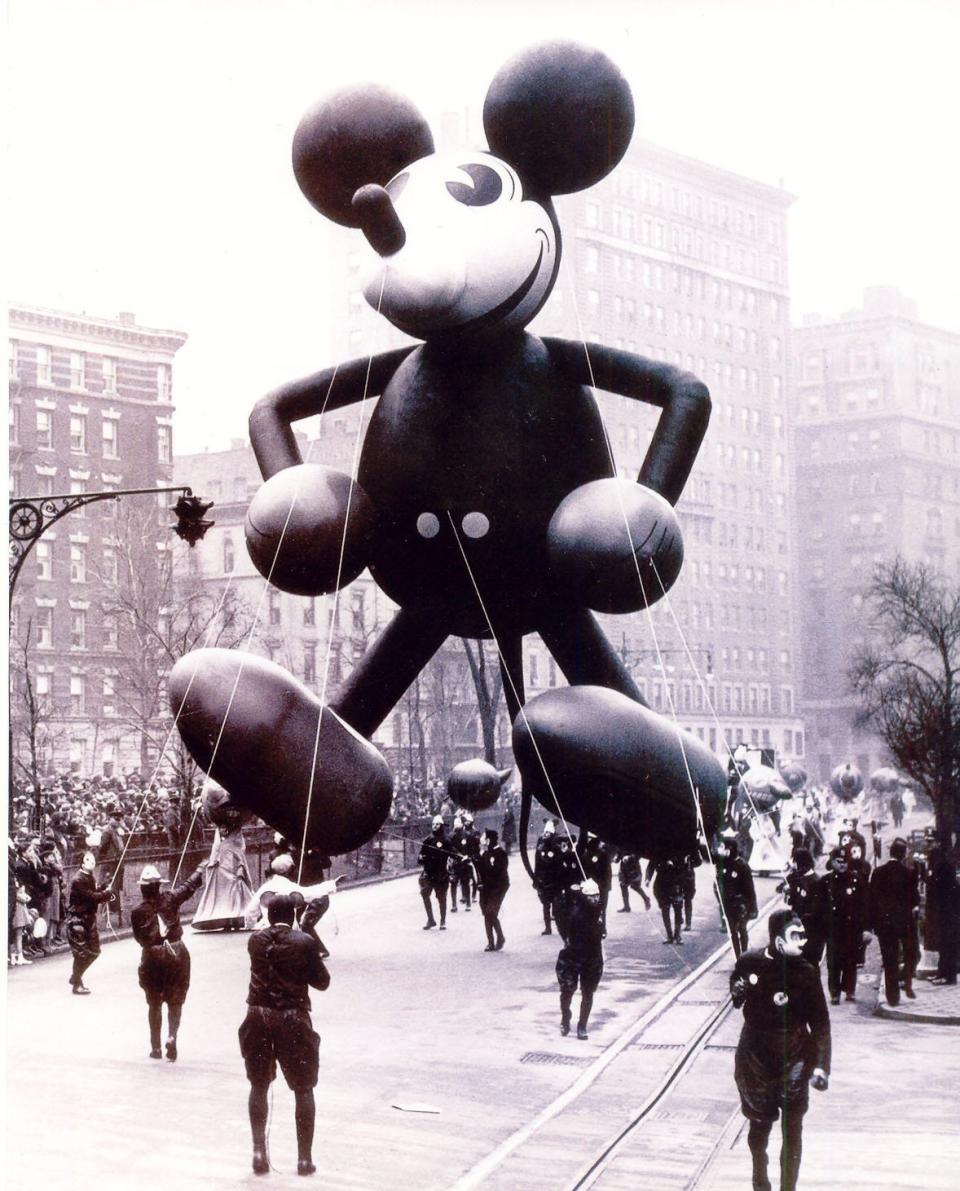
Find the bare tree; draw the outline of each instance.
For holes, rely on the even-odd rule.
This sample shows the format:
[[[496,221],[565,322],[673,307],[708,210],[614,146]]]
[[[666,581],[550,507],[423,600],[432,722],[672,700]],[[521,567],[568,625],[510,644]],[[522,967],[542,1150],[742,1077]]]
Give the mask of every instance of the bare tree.
[[[926,792],[932,802],[938,832],[945,837],[957,831],[960,776],[960,588],[948,584],[944,576],[924,563],[911,563],[900,557],[891,562],[878,565],[867,593],[872,638],[856,652],[849,671],[852,688],[863,705],[857,722],[878,732],[897,765]]]
[[[493,765],[497,765],[497,750],[496,729],[499,706],[502,693],[502,674],[498,663],[496,646],[481,639],[472,643],[466,639],[461,640],[467,657],[476,695],[483,741],[484,759]]]
[[[113,620],[117,649],[124,662],[114,689],[120,719],[139,732],[141,774],[149,771],[152,759],[164,755],[181,787],[190,794],[198,770],[178,735],[170,731],[173,721],[166,702],[166,679],[172,664],[191,650],[203,646],[231,648],[240,644],[248,633],[253,617],[233,588],[208,584],[189,564],[188,546],[172,547],[158,540],[156,512],[152,509],[133,508],[125,511],[124,524],[117,534],[111,566],[98,574],[103,588],[102,610],[106,621]]]
[[[11,695],[10,718],[10,742],[13,773],[19,774],[30,787],[34,800],[35,821],[39,825],[43,819],[41,776],[57,742],[64,735],[62,721],[65,709],[58,707],[51,694],[39,694],[31,663],[32,620],[28,619],[23,632],[11,640],[10,663]]]

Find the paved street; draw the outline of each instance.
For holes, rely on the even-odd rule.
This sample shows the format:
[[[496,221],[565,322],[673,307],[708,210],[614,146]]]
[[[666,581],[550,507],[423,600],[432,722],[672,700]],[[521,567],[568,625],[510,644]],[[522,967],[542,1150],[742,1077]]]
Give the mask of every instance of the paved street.
[[[447,932],[422,931],[423,912],[414,877],[342,892],[321,927],[331,952],[332,988],[313,997],[315,1023],[323,1037],[316,1154],[327,1188],[446,1188],[571,1083],[584,1059],[596,1057],[630,1023],[723,941],[706,871],[701,869],[694,930],[683,947],[663,946],[659,911],[616,914],[617,886],[611,898],[606,974],[597,995],[589,1042],[559,1037],[557,988],[553,968],[559,946],[556,936],[542,938],[539,905],[514,855],[511,886],[502,917],[507,943],[504,952],[486,954],[480,911],[449,915]],[[39,1178],[63,1189],[234,1187],[251,1181],[245,1081],[235,1038],[246,994],[246,935],[191,936],[194,975],[176,1065],[149,1061],[145,1005],[135,980],[139,949],[130,941],[109,944],[87,977],[93,996],[74,999],[68,989],[69,958],[61,956],[12,973],[9,985],[10,1136],[28,1139],[39,1121],[58,1146],[14,1145],[10,1187],[33,1188]],[[296,1169],[291,1095],[278,1080],[270,1132],[274,1186]],[[403,1111],[393,1105],[432,1107],[439,1113]]]

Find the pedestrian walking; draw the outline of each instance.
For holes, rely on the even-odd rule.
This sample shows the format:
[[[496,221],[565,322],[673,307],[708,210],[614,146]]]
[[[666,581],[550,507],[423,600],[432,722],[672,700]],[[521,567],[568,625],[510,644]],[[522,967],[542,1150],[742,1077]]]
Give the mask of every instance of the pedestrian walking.
[[[609,896],[612,885],[612,861],[609,847],[593,832],[585,831],[578,842],[576,850],[583,879],[595,881],[599,889],[601,920],[604,938],[606,935],[606,918]]]
[[[95,878],[96,860],[92,852],[85,852],[82,858],[80,871],[71,883],[68,906],[66,931],[73,957],[72,971],[69,980],[74,995],[88,995],[92,991],[83,984],[83,975],[100,954],[101,949],[96,918],[99,905],[117,900],[118,895],[105,884],[98,884]]]
[[[625,853],[620,855],[619,860],[618,880],[623,904],[617,913],[627,913],[631,912],[629,892],[633,890],[643,901],[645,910],[650,910],[652,903],[642,886],[642,864],[640,856],[634,853]]]
[[[542,908],[544,927],[542,935],[552,935],[552,906],[561,888],[560,872],[561,858],[560,842],[556,837],[556,826],[554,820],[548,819],[544,824],[542,833],[536,844],[534,863],[534,887]]]
[[[431,895],[436,898],[439,916],[439,930],[446,930],[447,895],[449,884],[447,863],[453,854],[445,830],[442,816],[438,814],[433,818],[431,833],[422,843],[417,863],[422,869],[419,879],[419,889],[428,920],[422,929],[429,930],[437,926],[431,903]]]
[[[131,921],[134,937],[142,949],[138,978],[147,1001],[151,1059],[161,1059],[162,1006],[167,1005],[168,1028],[165,1050],[167,1060],[176,1061],[178,1056],[177,1041],[183,1006],[189,988],[191,967],[190,955],[183,941],[183,931],[180,921],[180,908],[203,883],[206,864],[201,864],[186,881],[167,892],[161,892],[161,885],[168,882],[154,865],[146,865],[138,879],[142,902],[132,910]]]
[[[737,841],[725,834],[717,850],[715,893],[720,906],[723,923],[730,934],[735,957],[739,957],[748,947],[748,922],[757,917],[758,909],[752,872],[746,862],[740,858]]]
[[[813,858],[808,848],[799,848],[794,855],[794,868],[778,888],[783,894],[786,902],[803,924],[806,935],[803,958],[818,967],[822,960],[827,938],[829,919],[829,905],[827,891],[822,879],[815,872]]]
[[[734,1006],[743,1010],[744,1022],[735,1057],[735,1079],[744,1116],[749,1120],[748,1145],[751,1153],[753,1191],[772,1191],[768,1173],[768,1144],[773,1125],[780,1118],[782,1136],[780,1160],[780,1191],[796,1191],[802,1152],[802,1126],[809,1099],[808,1084],[823,1092],[828,1088],[831,1052],[830,1021],[817,969],[801,957],[806,935],[801,921],[790,909],[775,911],[769,918],[769,944],[764,950],[748,951],[739,957],[729,982]]]
[[[828,871],[824,879],[827,891],[829,908],[827,943],[827,962],[828,988],[832,1004],[839,1004],[841,991],[847,1001],[856,1001],[856,993],[858,958],[864,942],[864,932],[869,918],[869,887],[860,870],[851,864],[847,852],[839,848],[834,848],[828,861]]]
[[[269,1088],[275,1078],[278,1064],[295,1098],[295,1120],[298,1154],[298,1174],[305,1176],[315,1173],[312,1155],[316,1108],[313,1090],[318,1082],[320,1037],[313,1029],[308,988],[325,991],[331,980],[321,957],[319,941],[312,932],[294,929],[295,901],[292,895],[277,894],[268,907],[269,926],[249,938],[250,976],[246,1016],[237,1033],[250,1087],[248,1106],[253,1145],[252,1168],[257,1175],[267,1174],[270,1168],[266,1139]]]
[[[602,926],[600,906],[600,889],[594,880],[587,880],[568,889],[561,895],[564,904],[562,916],[564,923],[563,944],[556,963],[556,972],[560,991],[561,1035],[566,1036],[570,1030],[572,1014],[572,999],[579,986],[581,995],[577,1031],[578,1039],[585,1040],[589,1037],[587,1029],[595,992],[603,973]]]
[[[684,901],[684,875],[680,859],[676,857],[667,857],[657,860],[651,860],[647,868],[646,878],[648,883],[653,877],[653,895],[660,909],[666,935],[663,944],[683,944],[682,932]]]
[[[889,846],[890,859],[873,872],[869,887],[870,922],[880,948],[887,1005],[896,1006],[900,1000],[900,974],[902,966],[904,993],[908,999],[914,999],[913,978],[918,957],[914,953],[915,926],[920,910],[920,897],[916,874],[906,866],[907,842],[898,836]]]
[[[509,887],[508,858],[504,849],[498,842],[498,831],[488,828],[484,833],[481,853],[476,863],[476,868],[480,907],[482,912],[487,940],[486,952],[498,951],[503,948],[505,940],[499,916],[503,901]]]

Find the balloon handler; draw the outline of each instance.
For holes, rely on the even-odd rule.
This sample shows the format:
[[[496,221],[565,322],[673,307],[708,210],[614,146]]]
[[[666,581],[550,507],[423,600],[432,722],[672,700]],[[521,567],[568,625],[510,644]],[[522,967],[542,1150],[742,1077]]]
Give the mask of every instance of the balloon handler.
[[[323,899],[309,903],[300,920],[305,929],[294,928],[295,910],[300,899],[295,895],[280,894],[273,897],[268,908],[269,927],[251,934],[248,945],[251,966],[247,1014],[237,1033],[250,1087],[248,1104],[253,1144],[252,1170],[257,1174],[266,1174],[270,1168],[266,1139],[269,1088],[279,1066],[295,1098],[295,1119],[298,1153],[298,1175],[313,1175],[312,1149],[316,1110],[313,1090],[318,1082],[320,1037],[312,1027],[308,987],[326,991],[331,979],[320,955],[320,943],[311,927],[325,908]]]
[[[343,87],[305,113],[293,137],[293,171],[303,194],[323,217],[358,230],[367,240],[364,296],[392,325],[419,341],[282,384],[257,402],[249,417],[250,438],[264,481],[246,512],[246,546],[257,569],[279,590],[311,598],[344,588],[366,569],[398,610],[328,703],[271,661],[241,651],[205,648],[186,655],[170,671],[169,692],[179,731],[195,760],[241,805],[290,838],[334,856],[372,839],[389,815],[394,778],[371,738],[450,635],[497,642],[522,786],[519,838],[525,840],[533,798],[617,848],[649,855],[681,853],[697,844],[698,798],[708,837],[716,831],[726,799],[725,773],[707,745],[651,709],[594,615],[640,611],[662,599],[680,575],[684,552],[677,505],[710,422],[710,395],[699,378],[672,365],[611,346],[528,334],[525,327],[546,304],[559,274],[562,241],[553,196],[581,192],[610,174],[626,152],[634,131],[634,104],[626,79],[604,53],[564,40],[526,48],[503,66],[488,89],[482,115],[488,149],[436,153],[429,125],[410,101],[375,85]],[[368,402],[356,476],[302,460],[295,423]],[[658,408],[657,424],[635,481],[619,476],[594,389]],[[525,700],[522,642],[537,632],[569,684]],[[493,804],[477,800],[459,804],[474,812]]]
[[[735,1078],[744,1116],[749,1120],[748,1142],[753,1162],[753,1191],[772,1191],[767,1172],[767,1147],[772,1126],[780,1115],[782,1135],[780,1191],[795,1191],[802,1152],[802,1120],[808,1106],[808,1084],[821,1091],[827,1090],[831,1048],[830,1021],[818,969],[801,957],[806,938],[802,923],[791,909],[775,911],[769,919],[769,945],[763,950],[745,952],[737,961],[729,983],[734,1006],[743,1009],[744,1023],[735,1058]]]
[[[161,884],[167,883],[154,865],[146,865],[139,880],[142,901],[133,911],[131,918],[134,937],[143,950],[137,976],[147,999],[151,1059],[161,1059],[162,1006],[166,1002],[168,1017],[168,1034],[165,1049],[167,1059],[175,1062],[178,1056],[177,1039],[183,1006],[190,983],[191,966],[190,955],[183,941],[183,931],[180,921],[180,908],[202,884],[207,865],[204,861],[186,881],[169,891],[161,892]]]
[[[564,904],[557,917],[558,927],[562,921],[562,935],[564,942],[556,963],[556,973],[560,989],[561,1033],[564,1037],[570,1032],[572,1000],[579,984],[581,995],[577,1034],[578,1039],[588,1039],[587,1027],[595,992],[603,973],[602,926],[600,888],[594,880],[587,880],[578,885],[571,886],[561,897]]]
[[[73,964],[69,982],[75,995],[89,995],[91,991],[83,983],[83,975],[100,954],[101,950],[96,917],[99,906],[104,902],[114,905],[118,904],[118,895],[105,884],[98,884],[95,879],[96,859],[92,852],[84,852],[80,871],[71,883],[67,916],[66,933],[73,957]]]
[[[486,829],[483,835],[483,845],[481,853],[475,864],[479,891],[479,902],[483,918],[487,941],[486,951],[499,951],[504,947],[505,939],[499,917],[500,911],[510,883],[508,868],[508,857],[506,851],[498,842],[498,832],[494,829]]]

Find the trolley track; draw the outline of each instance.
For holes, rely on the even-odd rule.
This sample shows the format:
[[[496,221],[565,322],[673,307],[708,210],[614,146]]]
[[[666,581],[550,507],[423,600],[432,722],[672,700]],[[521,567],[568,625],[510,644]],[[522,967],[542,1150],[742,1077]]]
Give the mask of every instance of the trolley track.
[[[690,1191],[703,1186],[717,1157],[738,1136],[739,1104],[732,1077],[732,1059],[740,1022],[734,1014],[726,985],[734,957],[728,944],[717,949],[590,1063],[567,1089],[459,1179],[450,1191],[468,1191],[475,1187],[584,1191],[588,1188],[622,1191]],[[762,907],[759,924],[781,899],[773,897]]]

